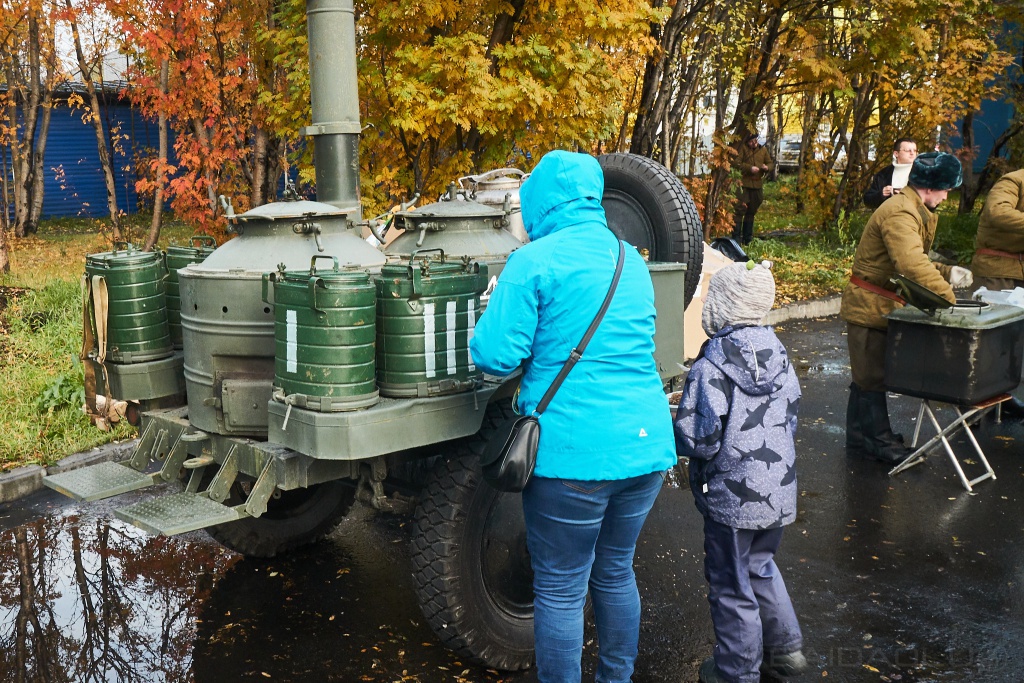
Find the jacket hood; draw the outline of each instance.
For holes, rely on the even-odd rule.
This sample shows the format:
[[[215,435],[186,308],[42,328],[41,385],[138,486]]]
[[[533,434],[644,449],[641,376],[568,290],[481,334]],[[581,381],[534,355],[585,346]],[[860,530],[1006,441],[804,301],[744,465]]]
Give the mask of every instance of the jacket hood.
[[[603,171],[595,158],[589,155],[556,150],[544,155],[520,189],[520,196],[524,226],[532,242],[563,228],[589,222],[595,222],[606,228],[607,224],[601,201],[604,189]]]
[[[786,374],[789,364],[787,352],[771,328],[764,326],[726,327],[711,339],[704,351],[705,357],[725,374],[747,395],[765,395],[781,389],[786,380]]]

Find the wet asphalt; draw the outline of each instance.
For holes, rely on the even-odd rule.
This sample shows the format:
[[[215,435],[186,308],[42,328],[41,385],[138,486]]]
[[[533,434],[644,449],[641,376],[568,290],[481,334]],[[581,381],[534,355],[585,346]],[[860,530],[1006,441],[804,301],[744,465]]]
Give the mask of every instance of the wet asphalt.
[[[411,526],[405,517],[377,514],[359,504],[330,538],[312,548],[270,561],[249,560],[222,548],[200,532],[172,538],[154,538],[112,519],[112,510],[136,499],[132,494],[98,504],[78,505],[46,491],[0,509],[0,681],[31,680],[42,671],[52,680],[233,682],[237,681],[534,681],[531,671],[510,674],[474,667],[441,647],[421,617],[413,592],[408,549]],[[973,681],[1019,683],[1024,665],[1024,429],[1017,423],[984,419],[975,432],[998,477],[966,492],[942,451],[894,478],[880,464],[847,458],[842,447],[848,368],[843,325],[834,318],[788,323],[777,328],[797,368],[803,390],[798,435],[799,510],[777,558],[801,620],[811,670],[802,680],[849,681]],[[643,601],[642,635],[634,682],[697,681],[696,669],[714,645],[703,578],[701,521],[688,490],[668,482],[651,514],[638,546],[636,568]],[[889,396],[894,427],[911,435],[918,402],[907,397]],[[971,476],[983,471],[962,437],[953,442]],[[594,643],[589,629],[584,681],[593,676]]]

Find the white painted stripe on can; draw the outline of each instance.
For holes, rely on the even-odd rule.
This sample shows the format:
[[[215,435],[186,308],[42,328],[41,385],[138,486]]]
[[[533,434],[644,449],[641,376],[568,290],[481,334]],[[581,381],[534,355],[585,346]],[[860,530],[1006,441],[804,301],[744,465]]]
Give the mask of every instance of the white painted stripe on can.
[[[456,301],[448,301],[446,305],[446,355],[447,371],[450,376],[456,374],[457,359],[456,356]]]
[[[431,378],[436,377],[435,360],[435,304],[431,303],[426,303],[423,308],[424,322],[425,367],[425,371],[426,377]]]
[[[468,368],[470,372],[475,371],[475,366],[469,346],[469,343],[472,339],[474,335],[476,318],[475,313],[475,300],[471,299],[468,302],[468,319],[467,342],[467,350]]]
[[[286,311],[286,371],[290,373],[297,373],[297,311],[290,309]]]

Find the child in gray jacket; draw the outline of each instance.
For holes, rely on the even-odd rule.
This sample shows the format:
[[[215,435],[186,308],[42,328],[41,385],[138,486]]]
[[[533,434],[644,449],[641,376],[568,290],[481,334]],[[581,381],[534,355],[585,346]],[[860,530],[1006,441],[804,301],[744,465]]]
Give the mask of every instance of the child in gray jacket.
[[[800,674],[809,667],[802,653],[802,633],[774,556],[781,541],[783,528],[796,517],[795,435],[800,388],[786,351],[772,329],[760,324],[774,302],[775,285],[769,264],[732,263],[712,276],[701,322],[709,337],[688,375],[675,420],[678,455],[689,458],[690,483],[698,510],[705,519],[705,572],[716,639],[714,654],[701,665],[700,680],[704,683],[757,683],[762,673],[770,678],[783,679]]]

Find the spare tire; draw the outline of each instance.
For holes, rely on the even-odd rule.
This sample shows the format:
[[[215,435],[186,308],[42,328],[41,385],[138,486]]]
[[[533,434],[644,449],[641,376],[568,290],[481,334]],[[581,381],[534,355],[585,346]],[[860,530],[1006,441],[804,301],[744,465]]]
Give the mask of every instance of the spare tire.
[[[678,178],[660,163],[643,156],[624,153],[615,153],[597,156],[605,177],[605,189],[602,201],[609,227],[617,236],[641,250],[646,250],[651,261],[687,263],[684,306],[688,306],[697,288],[703,263],[703,229],[696,207],[689,193]]]

